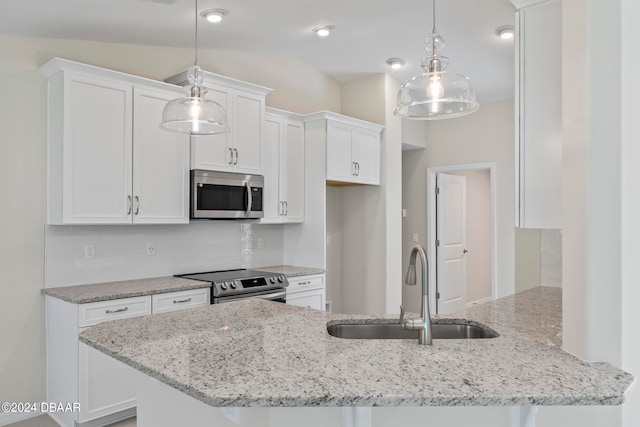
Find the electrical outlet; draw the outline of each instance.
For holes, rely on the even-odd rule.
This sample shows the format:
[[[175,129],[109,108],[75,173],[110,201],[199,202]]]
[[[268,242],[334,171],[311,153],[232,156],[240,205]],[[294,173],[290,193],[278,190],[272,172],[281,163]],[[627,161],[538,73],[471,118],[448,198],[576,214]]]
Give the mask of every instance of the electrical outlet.
[[[413,238],[412,236],[413,242],[417,242],[419,241],[419,237],[418,233],[413,233]]]
[[[332,310],[332,303],[329,299],[325,304],[325,311],[327,312],[331,312]]]
[[[155,256],[156,254],[156,246],[154,242],[147,242],[147,246],[146,253],[147,256]]]
[[[326,237],[326,245],[331,245],[332,243],[332,237],[329,233]]]
[[[259,238],[258,241],[258,248],[260,249],[264,249],[265,245],[265,242],[263,238]]]
[[[94,259],[95,257],[95,246],[92,244],[86,244],[84,247],[84,258],[87,259]]]

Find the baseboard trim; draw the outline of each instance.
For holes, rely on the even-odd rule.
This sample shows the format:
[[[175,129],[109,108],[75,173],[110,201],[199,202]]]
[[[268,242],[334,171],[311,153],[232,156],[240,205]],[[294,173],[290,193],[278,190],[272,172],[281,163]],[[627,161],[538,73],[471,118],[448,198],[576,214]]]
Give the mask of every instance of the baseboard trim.
[[[42,415],[42,413],[38,412],[14,413],[8,412],[10,413],[0,413],[0,426],[5,426]]]
[[[467,308],[470,308],[476,305],[492,301],[492,297],[487,297],[485,298],[470,302],[467,303]]]

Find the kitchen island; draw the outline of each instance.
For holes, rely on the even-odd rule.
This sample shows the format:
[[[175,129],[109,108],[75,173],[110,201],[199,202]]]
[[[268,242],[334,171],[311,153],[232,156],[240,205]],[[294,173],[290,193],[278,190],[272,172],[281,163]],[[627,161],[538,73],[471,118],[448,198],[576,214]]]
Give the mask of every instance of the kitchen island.
[[[447,406],[613,405],[621,404],[633,380],[631,375],[606,363],[587,363],[561,350],[561,293],[560,289],[540,287],[478,306],[453,316],[485,324],[500,334],[498,338],[467,340],[434,340],[433,346],[419,346],[415,340],[351,340],[332,337],[327,332],[327,323],[347,319],[356,322],[373,316],[339,315],[257,300],[249,300],[104,323],[84,331],[80,336],[81,341],[125,363],[141,373],[138,383],[138,427],[184,424],[184,415],[191,417],[188,425],[213,425],[214,419],[234,425],[300,425],[293,411],[285,412],[287,407],[315,407],[313,418],[341,418],[330,408],[380,406],[402,411],[402,407]],[[277,424],[263,423],[265,417],[278,418]],[[354,421],[346,421],[342,414],[343,425],[352,425]],[[358,423],[368,425],[360,415]],[[308,419],[308,411],[298,416]],[[435,322],[450,321],[436,318]]]

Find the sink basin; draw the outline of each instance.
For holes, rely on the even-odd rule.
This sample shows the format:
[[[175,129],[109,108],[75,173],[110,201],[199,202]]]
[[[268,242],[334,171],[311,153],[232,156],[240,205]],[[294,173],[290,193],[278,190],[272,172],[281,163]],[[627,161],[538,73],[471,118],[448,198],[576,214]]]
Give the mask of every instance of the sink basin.
[[[327,330],[329,334],[335,337],[349,339],[418,339],[418,332],[404,330],[399,323],[381,323],[372,321],[369,323],[361,323],[357,324],[351,323],[330,322],[327,326]],[[464,323],[432,323],[432,329],[433,339],[467,339],[494,338],[500,335],[491,329],[475,325]]]

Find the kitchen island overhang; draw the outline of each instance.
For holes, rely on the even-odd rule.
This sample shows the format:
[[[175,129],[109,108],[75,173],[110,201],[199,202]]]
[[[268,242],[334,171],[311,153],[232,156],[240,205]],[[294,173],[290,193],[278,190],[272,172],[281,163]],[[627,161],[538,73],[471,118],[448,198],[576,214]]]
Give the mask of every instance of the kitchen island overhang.
[[[501,334],[498,338],[478,340],[435,340],[433,346],[420,346],[412,340],[348,340],[329,336],[326,327],[327,322],[338,319],[359,319],[373,317],[339,315],[257,300],[242,301],[100,324],[82,333],[80,340],[136,369],[147,376],[210,407],[363,407],[589,405],[617,405],[624,402],[624,395],[634,381],[631,375],[606,363],[587,363],[561,350],[561,290],[553,288],[538,288],[468,309],[462,317],[483,323]]]

